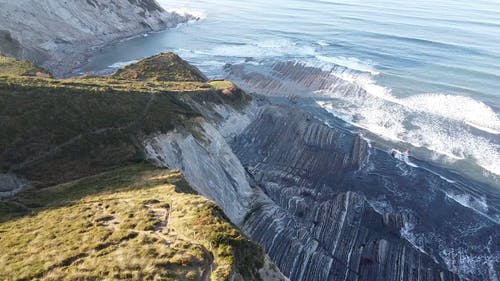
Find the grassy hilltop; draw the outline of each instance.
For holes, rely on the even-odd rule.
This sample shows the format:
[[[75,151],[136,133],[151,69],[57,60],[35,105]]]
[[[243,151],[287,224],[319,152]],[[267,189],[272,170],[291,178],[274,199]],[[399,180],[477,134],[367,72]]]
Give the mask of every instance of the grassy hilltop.
[[[223,103],[232,106],[240,106],[248,101],[248,97],[232,85],[225,90],[212,86],[198,70],[171,52],[149,58],[119,70],[110,77],[90,76],[60,80],[51,78],[49,74],[28,63],[5,58],[0,58],[0,174],[9,172],[21,175],[39,186],[47,186],[103,171],[110,168],[143,160],[141,141],[144,136],[152,133],[169,131],[175,127],[189,126],[200,114],[189,105],[189,101]]]
[[[140,141],[148,134],[167,131],[180,126],[195,126],[200,114],[189,104],[204,101],[238,107],[248,102],[249,98],[228,81],[209,82],[199,71],[171,53],[156,56],[124,68],[109,77],[90,76],[60,80],[52,78],[49,73],[26,62],[0,57],[0,174],[13,174],[30,183],[29,187],[17,194],[0,200],[0,280],[230,280],[235,273],[247,280],[261,280],[258,270],[265,264],[263,250],[243,236],[226,218],[220,209],[208,200],[196,194],[177,171],[158,168],[144,162]]]

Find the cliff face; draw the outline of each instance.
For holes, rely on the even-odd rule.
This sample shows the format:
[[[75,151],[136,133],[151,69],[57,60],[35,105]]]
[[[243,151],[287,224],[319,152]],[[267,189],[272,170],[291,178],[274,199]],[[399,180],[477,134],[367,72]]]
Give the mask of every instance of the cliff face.
[[[21,59],[27,59],[50,70],[56,75],[62,74],[82,63],[91,49],[118,39],[175,26],[180,23],[185,22],[191,18],[164,11],[155,0],[111,0],[107,1],[95,0],[69,0],[65,1],[51,0],[46,1],[24,0],[15,1],[5,0],[0,0],[0,52]]]
[[[437,263],[429,256],[421,252],[399,235],[403,219],[396,213],[382,215],[376,212],[369,203],[363,190],[377,187],[369,184],[359,190],[353,189],[349,179],[356,178],[368,160],[370,147],[363,139],[341,128],[331,128],[311,118],[308,114],[277,107],[273,107],[264,111],[258,119],[241,135],[234,140],[233,147],[251,176],[275,204],[255,206],[242,227],[264,247],[282,270],[293,280],[459,280],[458,276],[449,272],[444,264]]]
[[[346,178],[355,177],[365,165],[370,149],[367,143],[359,137],[339,128],[332,129],[311,118],[309,114],[284,107],[268,106],[256,107],[247,115],[253,115],[253,121],[244,129],[230,129],[228,122],[216,122],[219,132],[205,124],[199,131],[158,135],[146,142],[147,151],[151,158],[162,165],[181,169],[196,189],[219,204],[230,218],[253,239],[264,247],[273,261],[290,280],[304,281],[341,280],[459,280],[458,276],[448,271],[444,263],[436,261],[430,256],[421,252],[399,234],[406,220],[398,213],[382,215],[378,214],[361,191],[350,191],[352,185],[346,184]],[[235,138],[229,137],[225,141],[219,131],[230,131]],[[242,176],[244,171],[248,174],[248,179]]]
[[[207,123],[198,128],[151,136],[145,143],[149,157],[160,165],[181,169],[196,189],[216,202],[224,209],[228,217],[263,247],[283,273],[293,281],[354,280],[497,280],[498,256],[490,254],[498,250],[498,245],[490,242],[500,239],[493,209],[478,212],[452,196],[460,192],[487,193],[494,199],[498,197],[488,186],[465,180],[459,176],[419,162],[418,166],[402,156],[370,145],[355,129],[339,119],[333,119],[327,125],[318,119],[327,113],[314,107],[315,101],[309,98],[310,89],[320,88],[323,74],[306,71],[292,74],[300,76],[299,86],[279,79],[283,78],[275,68],[270,78],[260,73],[243,73],[232,67],[229,74],[240,85],[253,92],[264,93],[270,97],[255,96],[251,105],[242,110],[226,107],[209,107],[207,103],[189,102],[195,108],[205,108],[200,111]],[[291,89],[304,89],[303,97],[289,97]],[[279,69],[283,72],[294,71],[293,64],[283,64]],[[354,91],[347,82],[341,81],[348,91]],[[242,177],[243,170],[248,177]]]

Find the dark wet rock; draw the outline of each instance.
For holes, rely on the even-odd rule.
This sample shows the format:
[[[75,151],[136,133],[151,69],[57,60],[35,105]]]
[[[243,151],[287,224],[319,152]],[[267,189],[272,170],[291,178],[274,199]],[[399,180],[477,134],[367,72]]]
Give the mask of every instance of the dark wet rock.
[[[264,191],[274,203],[256,204],[246,218],[243,227],[250,236],[262,245],[281,270],[293,280],[459,280],[458,276],[448,271],[445,264],[420,251],[399,234],[405,222],[405,217],[397,213],[389,213],[382,215],[374,210],[361,190],[354,191],[348,180],[358,176],[367,164],[370,148],[364,140],[342,128],[331,128],[311,118],[308,113],[277,107],[268,107],[232,144],[233,148],[252,178]],[[367,185],[364,189],[380,187]]]

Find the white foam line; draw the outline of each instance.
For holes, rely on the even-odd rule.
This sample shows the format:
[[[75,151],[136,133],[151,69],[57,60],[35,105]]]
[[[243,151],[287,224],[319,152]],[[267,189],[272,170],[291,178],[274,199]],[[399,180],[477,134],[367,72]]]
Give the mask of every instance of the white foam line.
[[[119,62],[113,63],[114,64],[107,66],[110,68],[120,68],[128,65],[134,63],[138,62],[138,60],[132,60],[130,61]]]
[[[490,216],[486,213],[488,210],[488,206],[484,198],[479,199],[475,198],[468,194],[453,194],[445,192],[446,197],[454,201],[462,206],[472,210],[495,223],[499,224],[500,222],[500,221],[498,217],[494,218]],[[471,205],[473,204],[477,206],[475,206]]]
[[[395,149],[391,149],[390,152],[391,155],[395,158],[405,163],[409,166],[416,168],[419,168],[419,166],[413,163],[409,160],[409,157],[408,152],[401,152]]]
[[[194,21],[206,19],[207,15],[205,12],[191,9],[192,8],[182,7],[178,7],[180,8],[175,8],[167,9],[166,11],[170,13],[175,13],[182,16],[190,16],[195,18],[196,19],[192,21]]]
[[[491,134],[500,135],[500,131],[497,131],[493,129],[486,127],[478,125],[468,121],[465,122],[465,123],[470,126],[480,130]]]

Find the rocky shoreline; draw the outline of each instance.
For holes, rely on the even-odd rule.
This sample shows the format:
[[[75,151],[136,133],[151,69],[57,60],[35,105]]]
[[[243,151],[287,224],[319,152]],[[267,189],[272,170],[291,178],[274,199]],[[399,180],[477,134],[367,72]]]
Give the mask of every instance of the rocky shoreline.
[[[141,34],[163,30],[191,20],[197,20],[194,16],[184,15],[166,11],[153,0],[136,2],[130,1],[111,1],[104,3],[97,1],[45,1],[41,2],[30,0],[12,1],[0,0],[0,53],[9,56],[30,61],[49,70],[57,77],[66,76],[86,62],[90,55],[103,47]]]

